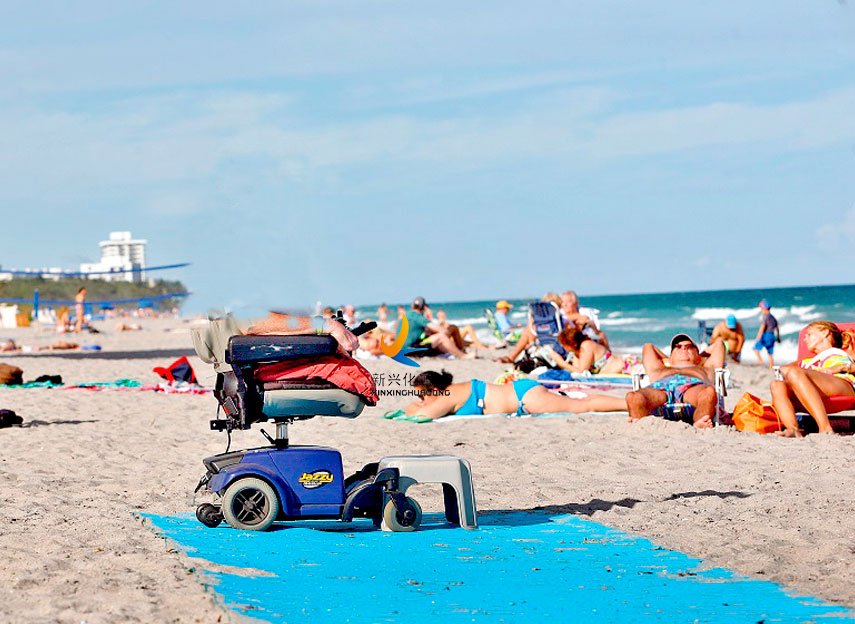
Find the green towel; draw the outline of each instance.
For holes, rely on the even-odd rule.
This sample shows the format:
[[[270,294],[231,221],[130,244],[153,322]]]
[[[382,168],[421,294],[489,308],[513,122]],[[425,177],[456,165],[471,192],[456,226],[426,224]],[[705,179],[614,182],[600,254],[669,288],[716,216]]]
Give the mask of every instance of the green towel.
[[[64,384],[54,384],[51,382],[31,382],[15,385],[0,385],[0,388],[21,388],[25,389],[30,388],[45,388],[60,387]]]
[[[403,410],[386,411],[381,417],[382,418],[390,420],[422,423],[431,422],[433,419],[420,415],[407,416]]]

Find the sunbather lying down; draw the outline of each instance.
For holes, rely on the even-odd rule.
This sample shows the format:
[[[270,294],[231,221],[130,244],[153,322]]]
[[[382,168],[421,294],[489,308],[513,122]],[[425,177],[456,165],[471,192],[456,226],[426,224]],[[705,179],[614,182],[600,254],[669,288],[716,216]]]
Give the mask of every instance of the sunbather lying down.
[[[37,351],[70,350],[79,348],[79,344],[66,341],[58,341],[50,345],[34,347],[19,345],[10,339],[0,343],[0,352],[6,352],[15,353]]]
[[[626,400],[629,411],[629,421],[633,422],[647,416],[654,410],[668,403],[688,403],[695,407],[693,418],[694,426],[700,428],[708,428],[713,426],[713,417],[718,399],[714,388],[715,369],[724,365],[725,350],[723,342],[719,341],[709,349],[709,356],[704,362],[696,345],[687,334],[677,334],[672,338],[671,345],[670,367],[665,363],[668,358],[651,343],[644,344],[643,357],[644,367],[652,382],[650,386],[626,394]]]
[[[581,399],[575,399],[551,392],[533,380],[519,380],[509,384],[497,385],[474,379],[464,383],[452,383],[453,377],[449,372],[425,371],[413,379],[412,384],[421,395],[421,399],[407,406],[405,412],[407,416],[418,416],[434,419],[449,415],[469,415],[515,413],[519,415],[564,412],[576,413],[593,412],[625,411],[627,407],[624,398],[601,395],[594,395]]]

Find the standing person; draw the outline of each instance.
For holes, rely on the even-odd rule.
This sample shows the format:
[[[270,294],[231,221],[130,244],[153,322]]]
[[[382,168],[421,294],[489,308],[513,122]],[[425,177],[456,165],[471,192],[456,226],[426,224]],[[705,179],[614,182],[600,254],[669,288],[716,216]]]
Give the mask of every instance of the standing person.
[[[739,363],[741,356],[741,351],[745,340],[743,327],[738,321],[735,315],[729,314],[725,320],[716,325],[710,338],[710,344],[714,344],[718,339],[724,342],[727,353],[733,361]]]
[[[761,350],[765,348],[769,357],[769,368],[773,368],[773,355],[775,343],[780,341],[778,323],[775,317],[771,314],[769,302],[764,298],[758,304],[761,311],[761,324],[757,336],[754,350],[759,362],[762,366],[763,362],[761,355]]]
[[[84,306],[86,295],[86,287],[81,287],[78,291],[75,297],[75,333],[81,333],[82,331],[84,319]]]

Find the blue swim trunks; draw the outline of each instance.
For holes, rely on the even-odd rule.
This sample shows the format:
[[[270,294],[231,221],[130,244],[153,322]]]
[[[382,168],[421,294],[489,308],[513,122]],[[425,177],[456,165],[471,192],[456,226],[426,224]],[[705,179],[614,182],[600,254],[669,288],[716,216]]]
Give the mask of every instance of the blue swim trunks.
[[[775,332],[763,332],[759,340],[755,343],[754,350],[759,351],[765,348],[770,355],[773,354],[774,348],[776,341]]]

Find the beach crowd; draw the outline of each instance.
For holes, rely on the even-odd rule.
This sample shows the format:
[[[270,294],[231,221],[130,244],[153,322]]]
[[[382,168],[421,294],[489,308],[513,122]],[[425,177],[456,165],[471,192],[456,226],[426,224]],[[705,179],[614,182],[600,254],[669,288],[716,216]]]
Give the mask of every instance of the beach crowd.
[[[471,325],[458,326],[450,322],[443,310],[432,310],[422,297],[415,297],[409,310],[398,305],[396,318],[391,320],[388,305],[382,304],[376,311],[377,329],[359,338],[360,354],[366,357],[383,356],[384,348],[405,335],[403,346],[413,350],[413,357],[475,358],[480,350],[506,350],[495,360],[514,366],[497,384],[476,379],[454,384],[451,374],[427,370],[411,381],[422,398],[407,407],[407,415],[431,420],[449,415],[496,413],[602,412],[627,411],[630,423],[651,415],[689,422],[700,429],[731,422],[722,405],[728,362],[739,364],[746,339],[744,325],[731,313],[696,340],[686,333],[674,334],[667,354],[651,343],[645,343],[640,359],[632,354],[618,354],[612,350],[594,309],[581,307],[575,291],[561,293],[547,293],[531,307],[526,324],[513,323],[508,315],[514,306],[506,300],[497,301],[494,309],[485,311],[496,341],[488,345],[481,341]],[[771,406],[779,422],[781,436],[800,437],[805,431],[796,414],[803,411],[813,419],[817,432],[834,433],[828,413],[855,406],[855,330],[827,321],[813,321],[800,334],[805,358],[776,368],[774,360],[775,345],[780,342],[780,331],[768,299],[758,302],[760,320],[752,349],[759,364],[768,366],[774,377],[770,384]],[[596,379],[632,375],[634,388],[623,397],[596,394],[578,398],[553,388],[562,380],[583,379],[595,386]],[[344,317],[349,326],[356,322],[353,306],[345,306]]]

